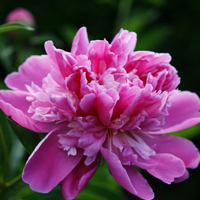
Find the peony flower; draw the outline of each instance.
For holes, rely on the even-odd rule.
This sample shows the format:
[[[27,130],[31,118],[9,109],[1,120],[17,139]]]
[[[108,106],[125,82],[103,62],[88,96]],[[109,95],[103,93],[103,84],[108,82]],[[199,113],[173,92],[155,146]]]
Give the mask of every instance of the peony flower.
[[[13,10],[8,14],[8,15],[6,19],[7,24],[8,23],[13,22],[17,22],[19,21],[24,22],[28,24],[33,25],[35,24],[35,20],[33,15],[26,9],[22,8],[17,8]]]
[[[138,170],[136,166],[145,170],[150,174],[168,184],[185,180],[188,176],[187,168],[196,168],[200,160],[199,152],[192,142],[186,139],[165,134],[190,127],[200,122],[200,101],[197,95],[188,91],[181,91],[177,89],[180,79],[175,68],[169,64],[171,59],[169,54],[144,51],[134,51],[136,43],[136,34],[122,29],[118,33],[110,44],[105,40],[96,40],[89,42],[87,35],[86,28],[82,27],[77,33],[73,41],[71,53],[60,49],[56,49],[51,41],[45,42],[46,55],[29,57],[20,67],[19,71],[8,75],[4,82],[13,90],[0,90],[0,108],[16,122],[22,126],[37,132],[48,133],[35,149],[25,165],[22,178],[25,182],[29,184],[32,190],[43,193],[49,193],[56,185],[61,184],[61,192],[64,198],[68,200],[76,197],[81,191],[96,171],[98,161],[103,157],[107,163],[110,171],[115,180],[123,187],[131,193],[143,199],[149,200],[154,198],[154,193],[146,180]]]

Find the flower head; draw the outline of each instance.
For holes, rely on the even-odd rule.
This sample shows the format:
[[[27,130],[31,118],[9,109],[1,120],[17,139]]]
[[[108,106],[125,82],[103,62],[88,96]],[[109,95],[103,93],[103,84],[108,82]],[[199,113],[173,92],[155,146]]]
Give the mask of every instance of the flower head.
[[[20,22],[18,21],[22,22],[32,25],[36,24],[35,23],[35,20],[33,15],[26,9],[22,8],[17,8],[13,10],[8,14],[6,21],[6,22],[10,23],[8,22]]]
[[[97,163],[101,157],[105,159],[112,175],[119,184],[133,194],[143,199],[153,199],[154,193],[145,179],[134,166],[136,166],[146,170],[155,177],[169,184],[175,181],[182,181],[188,177],[188,172],[186,168],[195,168],[199,165],[200,156],[198,150],[189,140],[167,135],[165,133],[176,131],[192,126],[200,122],[200,115],[199,111],[200,105],[199,97],[195,94],[187,91],[179,91],[177,87],[180,81],[175,68],[169,64],[171,59],[169,54],[140,51],[134,51],[136,43],[136,34],[122,29],[118,33],[110,44],[105,40],[96,40],[89,42],[87,35],[86,28],[82,27],[77,33],[73,41],[71,53],[60,49],[56,49],[51,41],[44,43],[47,55],[33,56],[20,66],[19,71],[8,75],[5,82],[12,90],[0,90],[0,106],[3,111],[19,124],[34,131],[48,133],[44,139],[40,142],[26,163],[23,174],[23,179],[34,190],[38,192],[48,192],[61,182],[61,191],[64,199],[72,199],[77,196],[95,172],[97,167]]]

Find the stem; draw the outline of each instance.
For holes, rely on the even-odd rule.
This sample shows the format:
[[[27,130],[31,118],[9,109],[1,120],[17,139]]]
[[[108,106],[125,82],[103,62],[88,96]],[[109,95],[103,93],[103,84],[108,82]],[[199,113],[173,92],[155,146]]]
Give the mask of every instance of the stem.
[[[6,167],[5,171],[6,170],[4,178],[4,182],[6,182],[8,180],[9,174],[9,157],[8,159],[9,156],[7,147],[4,135],[3,134],[1,127],[0,129],[0,135],[2,143],[5,156],[5,161]]]
[[[21,176],[22,178],[21,174],[19,175],[9,182],[8,181],[5,185],[6,189],[9,189],[14,187],[19,183],[21,182]]]
[[[12,190],[10,189],[15,188],[19,183],[20,185],[21,179],[21,174],[9,182],[6,183],[0,186],[0,190],[1,188],[0,193],[0,199],[2,199],[8,190]]]

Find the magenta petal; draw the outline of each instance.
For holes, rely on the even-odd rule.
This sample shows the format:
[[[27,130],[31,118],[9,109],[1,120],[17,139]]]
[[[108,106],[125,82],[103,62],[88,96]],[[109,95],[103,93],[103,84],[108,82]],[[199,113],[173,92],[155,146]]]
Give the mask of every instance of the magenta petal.
[[[78,151],[76,156],[68,156],[66,151],[58,147],[59,143],[55,141],[59,140],[58,135],[59,134],[65,133],[69,131],[69,128],[66,128],[66,123],[58,128],[47,135],[38,145],[32,154],[29,158],[25,166],[22,177],[23,181],[29,184],[31,189],[35,191],[43,193],[47,193],[50,191],[58,184],[68,175],[69,175],[81,159],[83,154],[83,151]]]
[[[163,135],[155,135],[157,136],[153,136],[153,138],[147,137],[144,136],[143,138],[146,143],[150,146],[155,146],[155,151],[159,153],[166,153],[171,154],[181,159],[184,163],[187,168],[196,168],[198,165],[200,161],[200,155],[198,150],[192,142],[184,138],[176,137],[177,136]]]
[[[31,103],[26,100],[26,96],[29,94],[25,92],[6,90],[1,90],[0,93],[0,107],[6,115],[11,116],[11,119],[17,123],[24,127],[32,130],[38,132],[43,132],[38,126],[37,128],[37,123],[34,122],[31,118],[27,111]]]
[[[27,91],[25,85],[31,85],[32,82],[37,85],[41,87],[43,78],[47,76],[51,69],[50,64],[48,57],[49,56],[44,55],[42,56],[32,56],[25,61],[19,68],[19,72],[14,72],[7,76],[5,80],[6,85],[10,88],[13,89],[18,90]],[[35,72],[39,72],[40,73],[35,73]]]
[[[118,157],[112,152],[102,147],[101,150],[101,152],[108,165],[109,168],[112,175],[119,184],[127,190],[133,194],[147,200],[153,199],[154,195],[153,191],[152,190],[147,182],[139,172],[132,166],[122,166],[122,165]]]
[[[134,186],[134,188],[135,188],[137,192],[136,196],[137,196],[143,199],[148,200],[149,200],[154,198],[154,194],[153,191],[146,180],[135,167],[131,166],[124,166],[124,167],[127,172],[127,173],[130,178],[131,182]]]
[[[29,94],[29,93],[17,91],[5,90],[1,90],[0,93],[0,107],[6,115],[11,116],[11,119],[20,125],[24,127],[32,130],[36,132],[46,132],[44,133],[51,131],[56,127],[58,126],[57,124],[53,123],[45,123],[33,120],[30,113],[28,113],[29,105],[30,107],[30,102],[27,101],[26,98]]]
[[[61,189],[62,195],[66,200],[70,200],[75,198],[81,191],[82,190],[93,175],[95,173],[97,166],[97,160],[91,164],[92,165],[86,166],[84,163],[84,159],[82,159],[82,160],[70,174],[62,181],[61,185]]]
[[[87,35],[87,31],[85,27],[83,27],[79,29],[76,35],[73,40],[71,51],[71,53],[76,54],[74,55],[78,55],[82,54],[85,55],[87,51],[87,48],[89,44],[88,36]]]
[[[100,120],[104,125],[109,125],[113,110],[114,104],[114,102],[112,98],[108,95],[104,93],[100,93],[102,94],[99,94],[95,102],[95,106]]]
[[[161,131],[157,132],[158,133],[166,133],[178,131],[192,126],[200,122],[200,111],[199,113],[200,107],[200,101],[198,96],[194,93],[193,93],[186,91],[182,91],[184,92],[179,92],[172,94],[169,98],[169,100],[172,104],[170,108],[168,108],[169,115],[165,117],[166,123],[163,127]]]
[[[156,164],[158,164],[157,165],[147,170],[149,173],[156,177],[164,182],[169,184],[174,181],[174,179],[179,177],[183,176],[183,175],[185,171],[185,166],[182,160],[170,154],[157,154],[153,156],[151,156],[151,163]]]
[[[174,182],[178,183],[183,181],[187,179],[189,177],[189,173],[188,170],[185,170],[185,172],[181,177],[175,178],[175,181]]]

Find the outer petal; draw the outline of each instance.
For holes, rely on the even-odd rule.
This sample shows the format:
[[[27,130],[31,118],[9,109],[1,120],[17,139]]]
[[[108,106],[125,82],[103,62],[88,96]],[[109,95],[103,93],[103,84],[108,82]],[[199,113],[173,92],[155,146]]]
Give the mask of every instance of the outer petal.
[[[36,132],[44,132],[46,133],[53,130],[54,128],[58,126],[54,123],[45,123],[33,120],[31,117],[31,116],[32,115],[27,112],[29,108],[30,104],[31,103],[27,101],[26,98],[29,94],[25,92],[16,91],[6,90],[1,90],[0,93],[0,107],[6,115],[11,116],[11,119],[20,125],[24,127],[32,130]]]
[[[93,175],[95,173],[97,166],[97,160],[91,164],[92,165],[86,166],[84,163],[84,159],[82,159],[82,160],[70,174],[62,181],[61,188],[62,195],[66,200],[70,200],[75,198],[81,191],[82,190]]]
[[[14,72],[7,76],[5,80],[6,85],[11,88],[15,90],[18,90],[27,91],[25,85],[31,85],[32,82],[40,87],[42,86],[42,82],[43,78],[47,76],[51,69],[50,64],[48,57],[49,56],[43,55],[41,56],[32,56],[25,61],[19,68],[19,72]],[[40,73],[35,73],[35,72],[39,72]]]
[[[166,124],[163,126],[161,131],[155,132],[158,133],[166,133],[178,131],[192,126],[200,122],[200,111],[199,113],[200,107],[200,101],[198,96],[194,93],[193,93],[186,91],[182,91],[184,92],[179,92],[172,94],[169,98],[170,103],[171,101],[171,106],[172,107],[168,108],[169,115],[165,117]]]
[[[50,191],[68,175],[69,175],[81,159],[83,154],[83,152],[79,150],[76,156],[68,156],[65,151],[58,147],[58,134],[69,132],[69,128],[66,128],[66,123],[58,128],[47,135],[38,145],[32,154],[29,158],[24,169],[22,177],[23,181],[29,184],[32,190],[43,193],[47,193]]]
[[[158,155],[151,156],[151,163],[156,164],[158,164],[157,165],[147,170],[149,173],[161,180],[169,184],[174,181],[175,178],[183,176],[183,175],[185,171],[185,166],[182,160],[170,154],[156,154]]]
[[[178,137],[167,135],[155,135],[152,137],[150,137],[143,135],[143,140],[150,146],[154,147],[154,150],[158,153],[164,153],[171,154],[181,159],[184,163],[187,168],[195,168],[198,166],[200,159],[200,155],[198,150],[192,142],[186,139]]]
[[[87,31],[85,27],[83,27],[79,29],[76,35],[73,40],[71,51],[71,53],[72,53],[76,55],[84,54],[84,55],[86,54],[89,43],[87,33]]]
[[[122,166],[121,162],[120,161],[116,155],[107,149],[106,149],[102,147],[101,150],[101,152],[108,165],[112,175],[119,184],[127,190],[133,194],[139,197],[144,199],[149,200],[154,198],[154,194],[152,190],[145,179],[143,177],[133,166]]]

